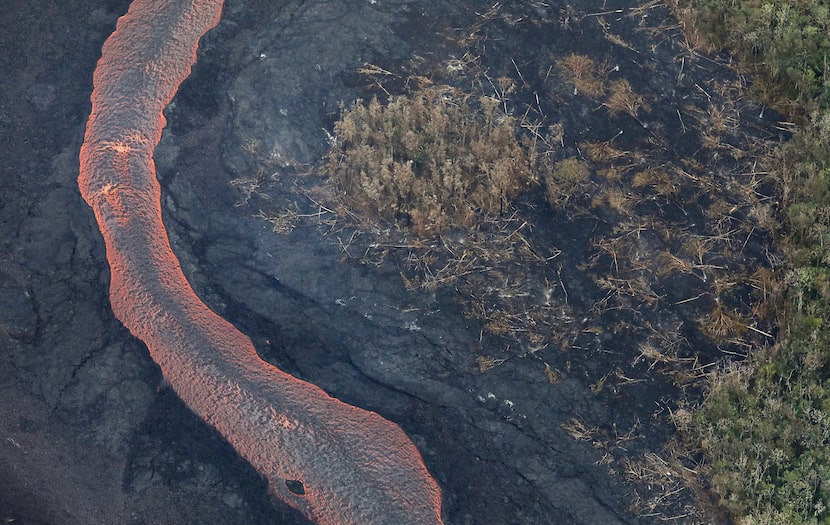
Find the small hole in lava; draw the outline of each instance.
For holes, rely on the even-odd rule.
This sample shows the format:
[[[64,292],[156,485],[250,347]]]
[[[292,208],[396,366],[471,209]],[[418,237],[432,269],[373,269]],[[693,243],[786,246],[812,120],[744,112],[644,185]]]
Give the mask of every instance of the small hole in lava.
[[[285,484],[289,491],[297,495],[305,495],[305,490],[304,486],[302,482],[298,480],[292,480],[288,479],[290,480],[285,480]]]

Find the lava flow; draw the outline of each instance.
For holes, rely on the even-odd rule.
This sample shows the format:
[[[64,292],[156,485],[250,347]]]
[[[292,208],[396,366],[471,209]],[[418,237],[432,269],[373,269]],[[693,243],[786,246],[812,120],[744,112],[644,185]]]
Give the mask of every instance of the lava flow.
[[[216,428],[268,481],[271,492],[320,525],[413,524],[441,524],[441,494],[413,443],[398,426],[375,414],[335,400],[319,388],[288,375],[260,359],[249,338],[211,310],[193,293],[172,250],[162,221],[159,185],[152,156],[166,121],[162,112],[191,70],[200,37],[219,22],[223,0],[135,0],[105,44],[94,74],[92,109],[81,150],[79,184],[82,195],[94,211],[105,245],[111,272],[110,298],[115,314],[134,335],[144,341],[167,381],[192,411]]]

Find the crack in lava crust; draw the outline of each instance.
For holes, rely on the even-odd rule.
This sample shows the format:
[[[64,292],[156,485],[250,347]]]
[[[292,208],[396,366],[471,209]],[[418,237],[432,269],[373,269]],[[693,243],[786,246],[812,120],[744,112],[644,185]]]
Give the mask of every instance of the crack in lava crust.
[[[152,157],[165,123],[162,112],[195,62],[198,39],[219,22],[222,0],[135,0],[105,44],[95,72],[91,114],[81,150],[79,188],[94,212],[103,236],[111,272],[111,303],[115,314],[134,335],[145,342],[167,381],[192,411],[216,428],[269,482],[270,491],[320,525],[411,524],[441,524],[441,494],[413,443],[398,426],[375,414],[340,402],[315,386],[295,378],[260,360],[250,339],[212,311],[195,295],[172,251],[162,221],[159,186]]]

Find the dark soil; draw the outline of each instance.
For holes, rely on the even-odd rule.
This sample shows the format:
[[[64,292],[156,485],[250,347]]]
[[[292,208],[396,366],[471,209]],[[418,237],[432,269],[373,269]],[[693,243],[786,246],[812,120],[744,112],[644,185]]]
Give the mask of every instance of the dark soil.
[[[754,331],[720,340],[703,332],[701,320],[722,300],[763,332],[767,320],[749,320],[758,303],[746,276],[775,264],[767,230],[730,182],[749,171],[753,148],[772,137],[752,103],[740,98],[741,80],[715,61],[687,50],[664,7],[657,5],[635,13],[630,2],[584,2],[578,7],[550,2],[508,2],[488,14],[493,2],[407,2],[406,0],[331,2],[228,0],[221,24],[202,41],[200,59],[168,112],[169,126],[156,153],[171,241],[195,289],[210,306],[251,336],[264,358],[335,396],[399,423],[413,439],[443,490],[446,524],[661,523],[668,515],[690,524],[706,519],[677,476],[643,473],[641,486],[629,466],[664,453],[664,445],[676,434],[671,414],[700,400],[696,382],[685,379],[725,355],[768,342]],[[104,39],[128,2],[31,2],[9,7],[0,15],[4,96],[0,103],[2,268],[0,268],[0,516],[16,523],[304,523],[296,513],[269,499],[264,481],[168,390],[142,344],[129,335],[110,313],[107,297],[108,273],[100,235],[76,188],[77,155],[87,114],[92,72]],[[513,78],[518,88],[508,101],[517,117],[529,106],[546,125],[564,122],[564,135],[552,161],[572,156],[587,158],[584,142],[608,142],[645,159],[640,167],[678,166],[711,184],[693,183],[674,172],[679,189],[644,196],[630,213],[590,204],[619,183],[627,192],[641,191],[628,172],[613,182],[601,172],[609,167],[596,160],[585,195],[569,209],[552,210],[541,187],[514,205],[524,220],[534,224],[526,239],[539,249],[562,251],[554,267],[503,266],[502,274],[515,275],[531,298],[545,279],[563,283],[554,294],[555,322],[551,322],[541,350],[530,351],[521,334],[485,334],[482,320],[468,316],[470,296],[485,292],[490,274],[430,290],[406,290],[400,271],[406,254],[392,250],[370,261],[361,256],[378,237],[365,226],[326,216],[299,222],[284,236],[256,216],[291,209],[301,213],[318,212],[307,192],[324,182],[314,175],[343,102],[413,87],[416,76],[476,93],[489,90],[481,76]],[[604,98],[579,97],[555,63],[559,57],[578,52],[607,63],[608,79],[626,78],[650,109],[634,113],[611,113]],[[705,283],[695,273],[661,273],[622,261],[622,249],[654,260],[664,251],[681,254],[683,243],[694,237],[714,237],[712,203],[729,201],[736,239],[707,245]],[[700,135],[708,127],[695,109],[727,108],[736,123],[721,134],[721,144],[707,148]],[[602,278],[648,278],[660,300],[609,292]],[[670,241],[654,231],[636,230],[630,237],[616,226],[649,222],[676,234]],[[444,64],[469,52],[480,58],[461,74],[450,74]],[[709,288],[712,279],[741,274],[721,297]],[[385,79],[355,72],[369,62],[398,75]],[[643,345],[661,343],[664,360],[642,354]],[[476,358],[493,357],[501,364],[482,372]],[[660,507],[649,503],[661,493],[679,490]],[[596,246],[621,246],[619,261]],[[539,304],[506,303],[503,308],[539,308]],[[582,425],[584,439],[574,439],[574,420]]]

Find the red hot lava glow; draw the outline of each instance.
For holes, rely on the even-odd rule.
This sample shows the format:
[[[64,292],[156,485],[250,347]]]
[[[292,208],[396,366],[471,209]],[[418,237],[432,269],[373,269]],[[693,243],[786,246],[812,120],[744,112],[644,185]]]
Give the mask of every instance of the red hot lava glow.
[[[94,211],[105,245],[111,272],[111,303],[115,314],[134,335],[145,342],[168,383],[196,414],[217,429],[269,482],[271,492],[321,525],[412,524],[441,524],[441,493],[414,445],[398,426],[375,414],[335,400],[319,388],[288,375],[259,358],[250,339],[212,311],[194,294],[172,250],[162,221],[159,185],[152,156],[166,122],[162,113],[195,62],[198,39],[219,22],[223,0],[135,0],[105,44],[95,72],[92,108],[81,153],[79,185],[82,195]]]

